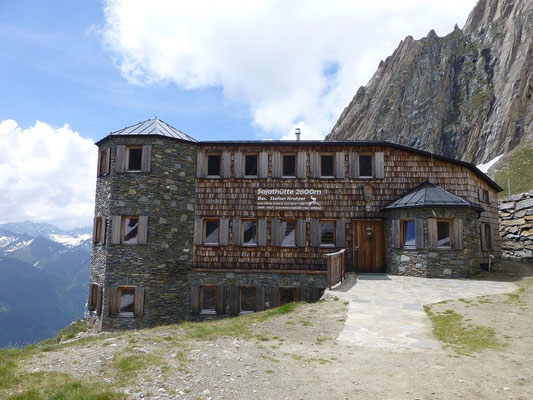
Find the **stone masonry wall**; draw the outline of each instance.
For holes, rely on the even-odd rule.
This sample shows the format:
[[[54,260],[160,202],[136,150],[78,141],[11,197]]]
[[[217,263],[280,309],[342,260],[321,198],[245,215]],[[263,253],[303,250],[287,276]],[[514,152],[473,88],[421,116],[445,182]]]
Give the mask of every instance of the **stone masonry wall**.
[[[387,237],[386,242],[386,256],[388,268],[387,272],[398,275],[402,275],[435,278],[463,278],[476,273],[480,271],[479,258],[480,244],[477,214],[475,210],[452,208],[439,208],[431,209],[414,208],[389,211],[386,226]],[[463,218],[464,249],[428,249],[428,229],[427,218]],[[392,219],[412,219],[418,217],[424,218],[424,249],[399,249],[394,247],[392,224]]]
[[[507,197],[499,201],[500,231],[502,254],[503,258],[526,261],[533,261],[533,190],[528,192]]]

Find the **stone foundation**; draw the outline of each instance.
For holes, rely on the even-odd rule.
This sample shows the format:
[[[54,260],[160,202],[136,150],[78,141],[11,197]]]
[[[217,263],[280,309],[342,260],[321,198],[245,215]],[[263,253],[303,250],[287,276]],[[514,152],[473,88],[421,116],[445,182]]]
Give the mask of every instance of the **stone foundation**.
[[[502,257],[507,259],[527,261],[533,261],[533,190],[528,192],[507,197],[499,201],[500,231],[502,253]]]

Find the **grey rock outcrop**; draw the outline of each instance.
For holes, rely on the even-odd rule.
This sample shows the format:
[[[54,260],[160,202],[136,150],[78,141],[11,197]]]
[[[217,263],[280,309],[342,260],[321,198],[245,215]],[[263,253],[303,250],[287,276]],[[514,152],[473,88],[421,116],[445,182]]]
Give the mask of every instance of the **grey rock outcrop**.
[[[533,0],[479,0],[469,17],[463,29],[455,28],[452,33],[439,38],[433,30],[424,38],[415,41],[410,35],[403,40],[393,54],[380,64],[374,75],[365,87],[360,88],[326,139],[331,140],[388,140],[476,163],[484,162],[511,150],[524,139],[533,137]]]

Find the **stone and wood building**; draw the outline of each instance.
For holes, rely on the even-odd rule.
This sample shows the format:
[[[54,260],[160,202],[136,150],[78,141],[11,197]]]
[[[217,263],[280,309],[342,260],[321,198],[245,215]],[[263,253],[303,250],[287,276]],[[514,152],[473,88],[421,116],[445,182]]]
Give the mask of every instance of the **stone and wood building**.
[[[384,272],[423,277],[465,277],[480,270],[482,264],[499,260],[498,212],[497,193],[503,189],[471,164],[389,142],[325,141],[222,141],[200,142],[156,118],[113,132],[98,142],[99,156],[88,309],[89,320],[102,329],[149,326],[210,315],[230,315],[261,310],[292,301],[316,301],[327,286],[326,254],[346,248],[346,269],[358,273]]]

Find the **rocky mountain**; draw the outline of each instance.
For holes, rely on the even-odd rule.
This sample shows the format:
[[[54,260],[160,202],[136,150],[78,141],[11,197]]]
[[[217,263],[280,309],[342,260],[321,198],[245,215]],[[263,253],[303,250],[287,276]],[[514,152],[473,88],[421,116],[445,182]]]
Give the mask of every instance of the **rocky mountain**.
[[[90,260],[91,235],[88,228],[82,228],[69,231],[64,231],[52,225],[46,224],[37,224],[27,221],[23,223],[0,224],[0,347],[31,343],[54,335],[56,331],[75,319],[83,316],[86,302]]]
[[[488,161],[511,150],[520,143],[533,138],[533,0],[479,0],[462,30],[457,27],[445,37],[438,37],[433,30],[424,38],[415,41],[410,35],[403,40],[393,54],[380,64],[374,75],[365,87],[360,88],[326,139],[331,140],[387,140],[431,151],[477,164]]]

